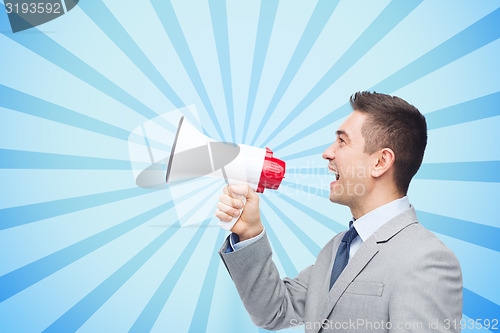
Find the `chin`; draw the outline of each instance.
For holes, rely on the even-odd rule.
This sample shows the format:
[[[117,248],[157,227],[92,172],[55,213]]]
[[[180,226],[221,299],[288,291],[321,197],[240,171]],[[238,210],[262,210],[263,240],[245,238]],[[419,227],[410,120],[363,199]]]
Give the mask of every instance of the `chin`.
[[[329,200],[333,203],[339,204],[342,205],[346,205],[348,204],[348,200],[345,199],[347,198],[342,198],[341,196],[335,195],[332,191],[329,196]]]

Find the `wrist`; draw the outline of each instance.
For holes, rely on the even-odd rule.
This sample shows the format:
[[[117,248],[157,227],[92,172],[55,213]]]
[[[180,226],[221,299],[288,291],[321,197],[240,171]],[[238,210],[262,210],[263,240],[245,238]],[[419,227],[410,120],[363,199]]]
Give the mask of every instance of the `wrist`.
[[[258,236],[264,229],[263,225],[261,224],[260,224],[254,228],[247,230],[244,231],[246,232],[238,233],[237,233],[240,242],[244,241],[251,238]]]

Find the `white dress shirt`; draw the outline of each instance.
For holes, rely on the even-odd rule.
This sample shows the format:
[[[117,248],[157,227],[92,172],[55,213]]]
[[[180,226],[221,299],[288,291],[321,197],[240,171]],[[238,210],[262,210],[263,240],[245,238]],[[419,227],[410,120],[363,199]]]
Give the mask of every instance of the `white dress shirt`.
[[[411,207],[407,196],[405,196],[377,208],[369,212],[358,219],[354,220],[353,227],[357,230],[358,236],[352,240],[349,253],[349,259],[351,259],[363,243],[378,229],[384,224]]]

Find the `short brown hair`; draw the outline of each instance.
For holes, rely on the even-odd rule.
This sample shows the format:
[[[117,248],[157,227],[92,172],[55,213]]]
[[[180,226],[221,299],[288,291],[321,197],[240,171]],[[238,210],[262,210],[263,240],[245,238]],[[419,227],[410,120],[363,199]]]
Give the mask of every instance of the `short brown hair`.
[[[349,98],[352,109],[369,115],[364,124],[362,130],[365,141],[365,152],[371,154],[383,148],[390,148],[395,153],[394,171],[395,185],[402,194],[406,194],[411,180],[418,170],[422,162],[427,141],[427,127],[425,118],[417,108],[400,98],[380,93],[364,91],[357,92]]]

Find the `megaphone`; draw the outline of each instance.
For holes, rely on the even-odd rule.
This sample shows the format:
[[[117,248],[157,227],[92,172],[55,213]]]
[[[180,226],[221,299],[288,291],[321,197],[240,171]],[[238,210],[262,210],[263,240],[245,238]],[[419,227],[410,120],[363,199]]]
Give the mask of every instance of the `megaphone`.
[[[206,193],[207,187],[213,184],[208,177],[213,177],[224,179],[228,185],[247,184],[254,190],[261,193],[266,189],[277,189],[284,177],[285,169],[285,162],[273,157],[272,151],[267,148],[263,149],[241,144],[240,145],[224,142],[217,142],[202,133],[202,128],[194,104],[178,109],[171,110],[147,121],[134,129],[130,134],[128,140],[131,167],[136,185],[149,189],[163,189],[168,188],[172,200],[176,201],[175,208],[181,226],[186,226],[197,222],[200,217],[208,213],[214,208],[208,203],[199,206],[193,215],[191,205],[185,201],[177,201],[189,191],[191,186],[200,186],[200,193]],[[219,226],[229,231],[238,219],[234,218],[232,222],[220,222]]]
[[[268,148],[263,149],[241,144],[222,142],[217,142],[200,132],[185,118],[181,116],[172,147],[165,176],[165,182],[170,185],[195,179],[201,177],[206,176],[223,178],[228,185],[247,184],[256,192],[263,193],[264,189],[278,189],[285,173],[285,162],[274,157],[272,151]],[[231,222],[219,221],[219,226],[226,230],[231,230],[239,217],[234,217]]]

